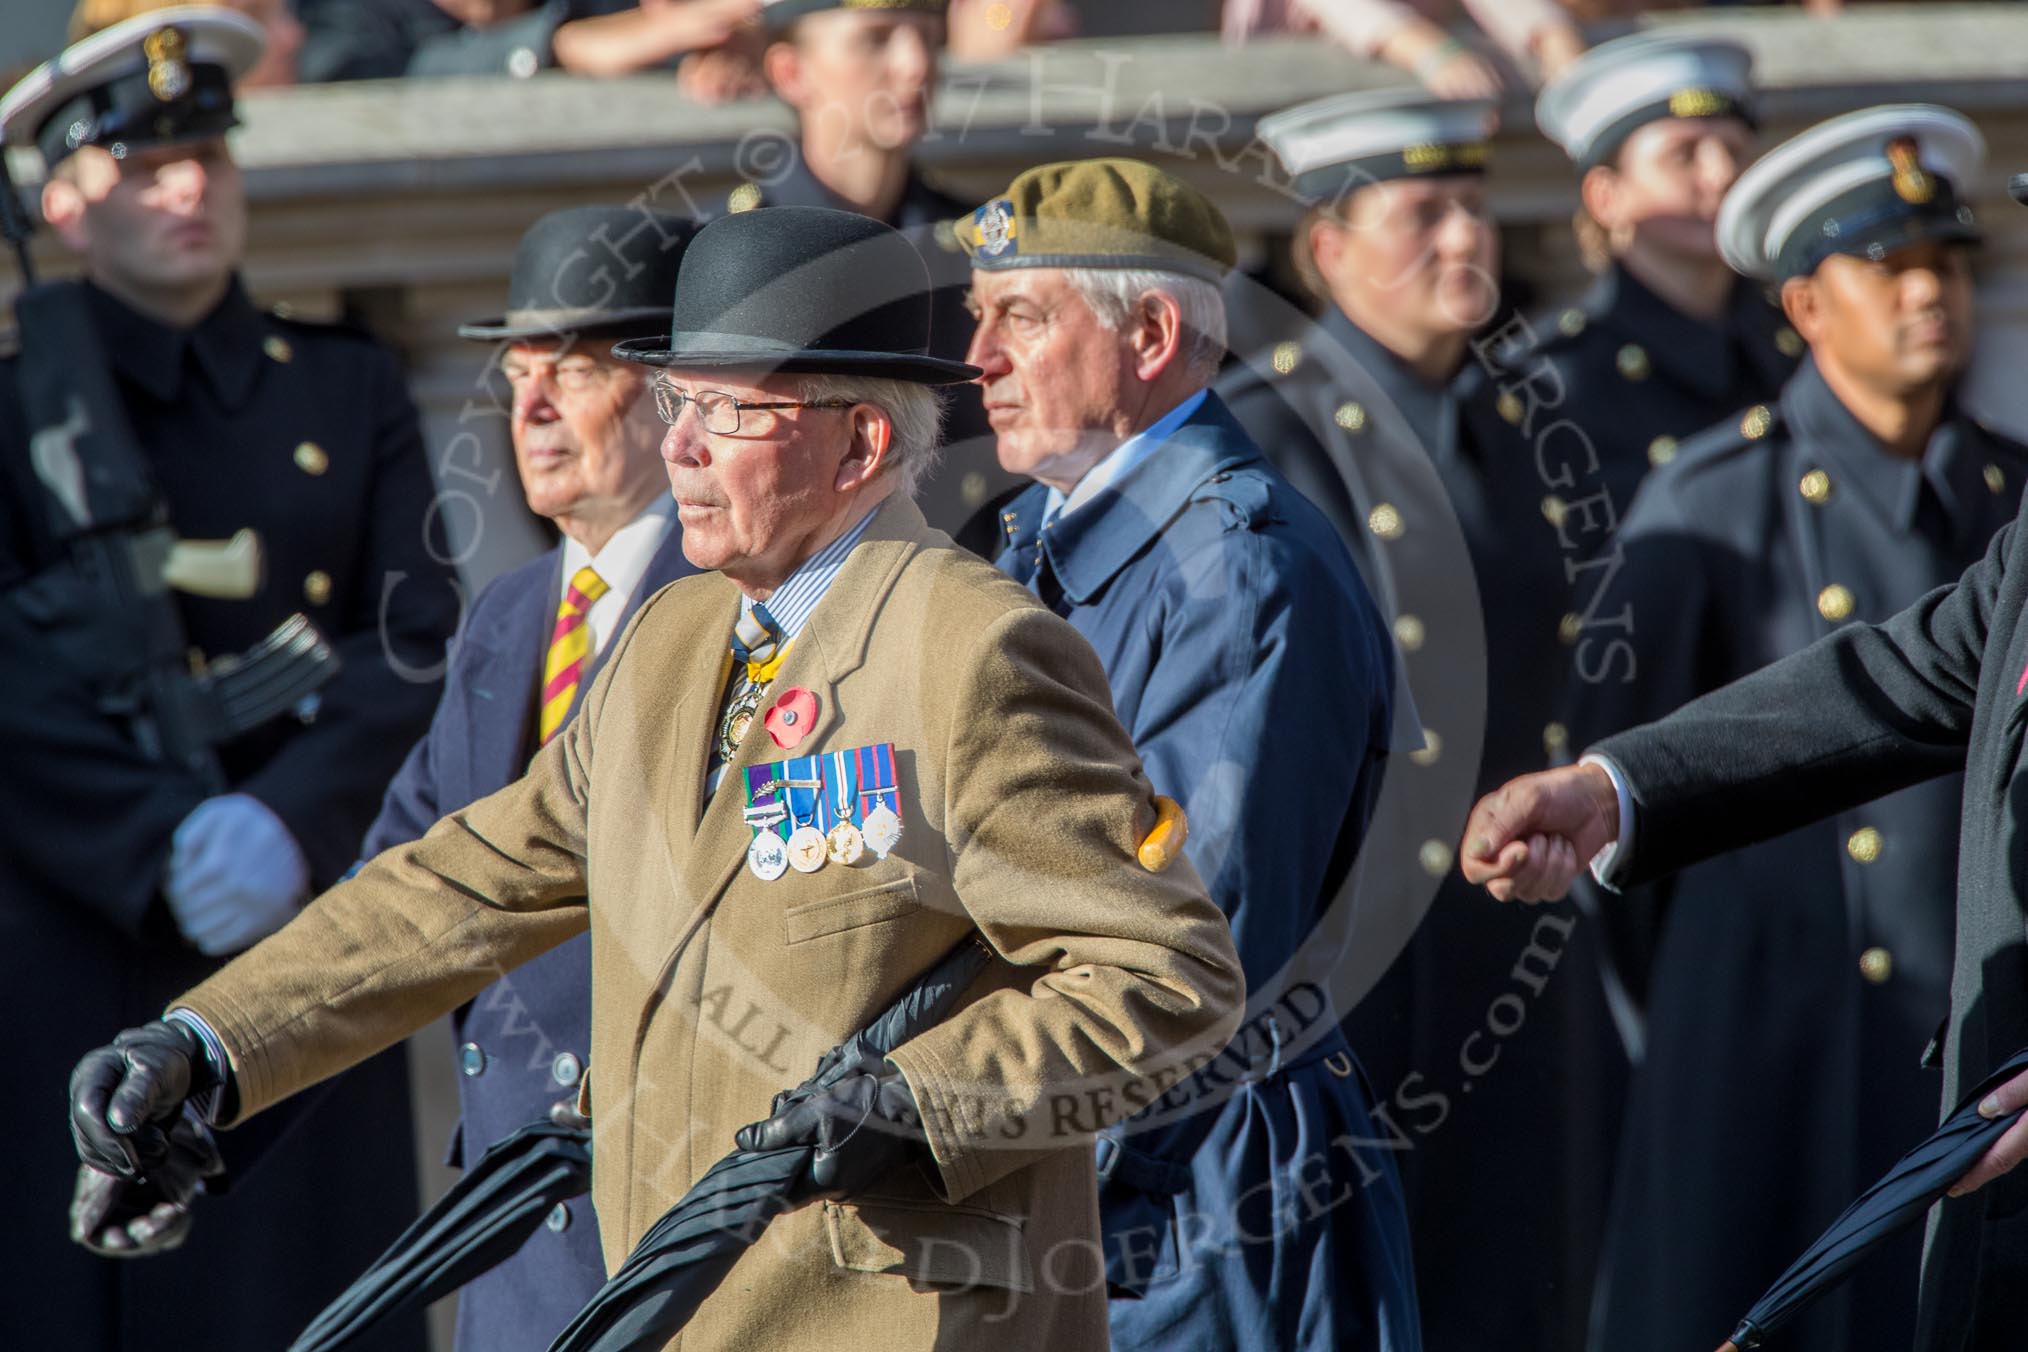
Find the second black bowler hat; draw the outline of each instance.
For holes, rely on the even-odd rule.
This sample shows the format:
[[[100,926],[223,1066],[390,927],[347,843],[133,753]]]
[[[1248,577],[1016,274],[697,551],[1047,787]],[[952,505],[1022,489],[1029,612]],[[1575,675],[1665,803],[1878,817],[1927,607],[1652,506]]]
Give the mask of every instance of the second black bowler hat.
[[[928,268],[906,237],[883,223],[852,213],[816,207],[773,207],[723,217],[702,229],[684,254],[677,282],[669,336],[621,342],[612,351],[620,359],[661,367],[874,376],[930,385],[967,383],[981,374],[977,367],[929,355],[932,302]]]
[[[669,301],[683,255],[698,227],[688,219],[624,206],[589,206],[555,210],[534,222],[520,240],[512,267],[507,313],[459,326],[460,337],[491,341],[590,335],[618,338],[656,332],[668,321]]]

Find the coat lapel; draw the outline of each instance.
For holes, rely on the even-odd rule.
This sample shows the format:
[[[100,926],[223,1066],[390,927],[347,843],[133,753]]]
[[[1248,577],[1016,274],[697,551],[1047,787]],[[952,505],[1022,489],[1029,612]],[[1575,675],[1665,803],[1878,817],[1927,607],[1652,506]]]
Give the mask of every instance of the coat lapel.
[[[929,529],[912,500],[894,496],[883,504],[794,642],[770,693],[769,703],[794,686],[810,690],[820,703],[816,736],[792,753],[778,748],[757,721],[727,768],[717,793],[705,804],[681,874],[698,911],[684,926],[680,944],[743,867],[751,836],[744,820],[743,772],[752,765],[837,745],[832,732],[849,712],[843,705],[841,686],[863,665],[872,627],[903,566],[921,549]],[[685,709],[684,754],[695,753],[692,760],[683,762],[701,797],[708,745],[686,725],[698,723],[695,709]],[[702,725],[716,726],[722,679],[709,700],[709,712]]]
[[[541,675],[563,554],[553,549],[550,567],[543,572],[544,587],[524,589],[516,595],[502,623],[482,634],[469,633],[460,641],[473,646],[466,667],[466,753],[464,771],[469,791],[458,799],[482,796],[519,778],[525,772],[532,746]]]

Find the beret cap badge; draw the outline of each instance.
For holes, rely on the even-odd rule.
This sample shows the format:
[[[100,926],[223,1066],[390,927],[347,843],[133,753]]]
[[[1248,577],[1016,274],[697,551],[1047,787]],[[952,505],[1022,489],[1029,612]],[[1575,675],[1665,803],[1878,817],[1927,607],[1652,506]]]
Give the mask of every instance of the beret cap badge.
[[[996,258],[1016,249],[1018,228],[1011,199],[1002,198],[989,203],[976,210],[973,215],[973,233],[976,253],[982,256]]]
[[[190,69],[186,59],[187,46],[182,30],[169,25],[149,35],[143,43],[143,51],[148,61],[147,82],[151,93],[161,102],[171,102],[188,94],[192,82]]]

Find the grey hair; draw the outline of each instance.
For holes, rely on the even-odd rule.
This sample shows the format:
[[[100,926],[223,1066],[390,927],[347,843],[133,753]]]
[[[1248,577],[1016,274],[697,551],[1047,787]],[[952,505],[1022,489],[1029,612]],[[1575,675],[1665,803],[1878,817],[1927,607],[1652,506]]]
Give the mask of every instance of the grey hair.
[[[1167,295],[1177,304],[1184,333],[1181,351],[1187,370],[1208,383],[1216,375],[1227,346],[1228,333],[1225,303],[1218,286],[1199,278],[1171,271],[1131,269],[1065,268],[1063,272],[1102,324],[1117,332],[1135,312],[1142,299],[1152,291]]]
[[[811,402],[841,401],[872,405],[886,413],[894,429],[887,462],[903,494],[911,496],[940,460],[944,404],[936,388],[913,382],[877,377],[817,374],[800,378],[798,399]]]

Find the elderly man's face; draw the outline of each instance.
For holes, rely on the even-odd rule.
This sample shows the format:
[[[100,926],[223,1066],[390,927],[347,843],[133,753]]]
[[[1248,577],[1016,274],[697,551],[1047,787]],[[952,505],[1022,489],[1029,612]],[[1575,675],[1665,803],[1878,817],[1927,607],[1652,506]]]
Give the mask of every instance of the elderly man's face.
[[[646,393],[646,378],[640,367],[615,361],[608,356],[547,343],[517,343],[503,356],[500,367],[512,390],[511,431],[518,469],[530,509],[545,518],[602,517],[623,525],[653,500],[662,487],[658,453],[663,428]]]
[[[692,398],[718,393],[744,404],[799,402],[799,382],[792,376],[771,376],[753,383],[719,372],[669,370],[656,378],[666,393],[686,397],[673,424],[667,426],[660,448],[683,531],[683,553],[698,568],[722,572],[737,582],[753,580],[777,585],[807,555],[879,466],[869,467],[868,427],[883,455],[887,447],[885,416],[864,405],[847,408],[816,406],[740,411],[738,431],[722,433],[709,429]]]
[[[1061,269],[1018,268],[1001,271],[974,270],[970,307],[979,321],[966,361],[981,368],[985,408],[997,439],[998,462],[1010,473],[1047,481],[1076,480],[1096,456],[1118,441],[1112,436],[1124,399],[1133,394],[1133,364],[1116,334],[1104,326]]]

